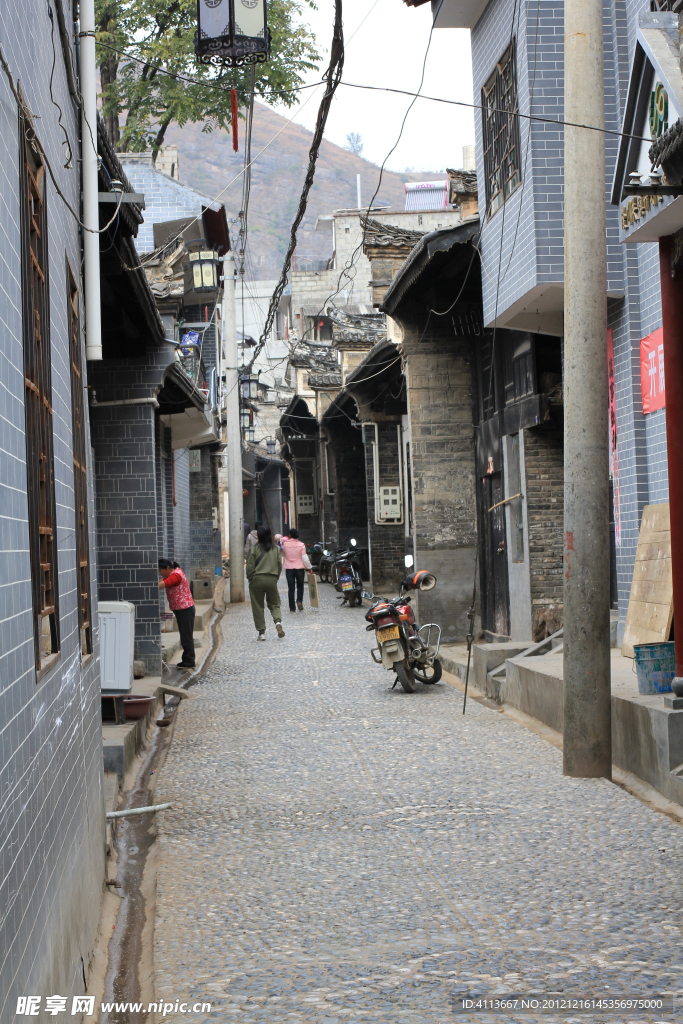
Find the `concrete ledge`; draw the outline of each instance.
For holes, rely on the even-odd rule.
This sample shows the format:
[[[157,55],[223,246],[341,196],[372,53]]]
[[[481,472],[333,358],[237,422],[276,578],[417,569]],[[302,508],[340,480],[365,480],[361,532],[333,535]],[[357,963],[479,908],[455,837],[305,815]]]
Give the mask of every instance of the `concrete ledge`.
[[[212,599],[211,601],[195,602],[195,615],[194,632],[202,632],[208,627],[214,608],[214,603]],[[173,620],[173,629],[171,632],[178,634],[177,620],[174,615]],[[162,634],[162,636],[168,636],[168,634]]]
[[[477,688],[496,701],[500,699],[500,681],[488,679],[491,671],[503,665],[506,660],[521,654],[534,644],[530,641],[510,641],[491,643],[477,643],[473,645],[472,657],[474,668],[474,677]]]
[[[120,725],[106,722],[102,724],[104,770],[113,773],[121,780],[137,755],[144,747],[148,727],[152,721],[157,716],[160,702],[158,697],[151,705],[145,717]],[[158,686],[159,679],[155,677]]]
[[[618,649],[612,652],[612,760],[617,767],[636,776],[671,801],[683,805],[683,712],[664,707],[663,695],[639,695],[631,661],[621,657]],[[501,688],[502,701],[561,733],[563,726],[563,660],[560,652],[553,651],[548,655],[532,658],[520,656],[506,660],[506,676]]]

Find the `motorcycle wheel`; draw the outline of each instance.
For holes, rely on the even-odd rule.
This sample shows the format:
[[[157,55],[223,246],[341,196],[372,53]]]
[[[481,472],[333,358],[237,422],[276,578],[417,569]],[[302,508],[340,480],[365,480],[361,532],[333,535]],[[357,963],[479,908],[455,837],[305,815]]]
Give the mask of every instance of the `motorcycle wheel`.
[[[354,594],[353,597],[353,606],[361,607],[362,605],[362,595],[360,594]]]
[[[414,677],[424,684],[431,685],[436,684],[441,679],[443,670],[442,665],[439,659],[435,658],[432,666],[426,665],[424,672],[415,668],[413,670]]]
[[[415,693],[413,683],[414,681],[413,672],[408,666],[406,660],[399,662],[394,662],[393,668],[401,685],[403,690],[407,693]]]
[[[329,569],[328,565],[320,565],[319,571],[321,583],[325,583],[329,581]]]

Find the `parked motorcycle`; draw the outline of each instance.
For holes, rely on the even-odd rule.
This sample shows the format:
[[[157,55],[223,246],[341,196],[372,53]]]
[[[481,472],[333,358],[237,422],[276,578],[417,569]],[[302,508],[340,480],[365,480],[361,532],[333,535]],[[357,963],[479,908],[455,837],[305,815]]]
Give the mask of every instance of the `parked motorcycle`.
[[[334,564],[332,581],[336,590],[342,594],[342,607],[347,603],[352,607],[362,605],[362,578],[359,557],[355,549],[357,541],[351,538],[349,548],[345,549],[338,549]]]
[[[336,555],[326,548],[321,544],[317,544],[313,547],[320,550],[316,552],[317,556],[317,562],[312,562],[317,568],[321,582],[330,582],[330,578],[335,562]]]
[[[370,624],[365,628],[376,633],[377,647],[370,652],[373,660],[390,671],[394,671],[404,691],[413,694],[415,680],[430,685],[437,683],[442,677],[442,664],[438,658],[441,630],[437,623],[428,623],[419,627],[410,604],[412,597],[406,596],[405,591],[431,591],[436,585],[436,577],[424,569],[403,578],[399,596],[392,599],[377,599],[364,617]],[[432,651],[432,636],[434,632],[436,643]]]

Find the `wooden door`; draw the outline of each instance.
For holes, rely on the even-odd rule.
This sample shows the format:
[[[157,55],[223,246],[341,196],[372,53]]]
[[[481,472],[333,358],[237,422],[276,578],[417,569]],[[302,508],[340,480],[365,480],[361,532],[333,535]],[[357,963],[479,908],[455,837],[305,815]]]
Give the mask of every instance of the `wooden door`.
[[[482,597],[481,604],[483,629],[505,636],[509,636],[509,612],[505,505],[489,511],[494,505],[503,500],[503,485],[501,472],[487,475],[481,482],[480,517],[482,543],[480,544]]]

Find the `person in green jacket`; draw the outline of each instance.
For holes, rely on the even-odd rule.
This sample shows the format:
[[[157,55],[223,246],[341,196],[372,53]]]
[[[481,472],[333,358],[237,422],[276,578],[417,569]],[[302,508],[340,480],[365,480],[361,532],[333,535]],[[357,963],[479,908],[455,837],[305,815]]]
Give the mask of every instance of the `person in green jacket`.
[[[264,599],[266,599],[279,638],[283,638],[285,634],[281,622],[281,607],[278,589],[278,582],[283,566],[282,553],[278,545],[274,544],[270,529],[265,526],[258,526],[258,541],[251,549],[248,556],[246,568],[246,575],[249,582],[252,611],[255,625],[258,632],[257,640],[265,641],[266,626],[264,611]]]

